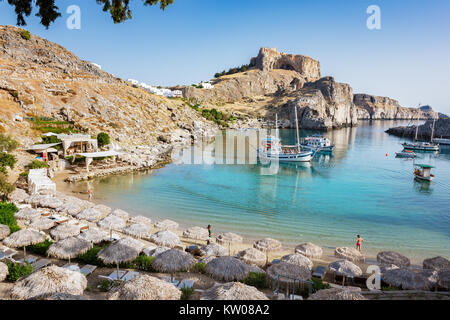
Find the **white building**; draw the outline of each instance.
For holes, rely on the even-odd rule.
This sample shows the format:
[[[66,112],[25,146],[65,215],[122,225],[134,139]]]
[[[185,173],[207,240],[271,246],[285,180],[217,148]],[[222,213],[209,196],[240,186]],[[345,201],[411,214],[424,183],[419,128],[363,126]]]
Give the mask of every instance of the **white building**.
[[[165,88],[158,88],[139,81],[137,80],[132,79],[128,79],[128,81],[134,85],[141,87],[147,91],[154,94],[167,97],[182,97],[182,91],[180,90],[172,90]]]

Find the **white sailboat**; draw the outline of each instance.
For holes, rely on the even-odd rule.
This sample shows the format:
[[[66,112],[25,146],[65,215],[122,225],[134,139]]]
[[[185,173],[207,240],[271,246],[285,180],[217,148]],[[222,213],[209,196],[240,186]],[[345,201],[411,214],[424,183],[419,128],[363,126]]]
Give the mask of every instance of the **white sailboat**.
[[[296,132],[296,145],[290,146],[282,145],[280,140],[278,136],[278,120],[276,115],[276,136],[271,136],[266,138],[261,141],[261,148],[258,149],[258,156],[260,160],[268,161],[273,160],[277,160],[280,162],[310,162],[313,158],[315,154],[315,151],[303,150],[300,143],[300,137],[298,119],[297,113],[297,109],[295,106]]]
[[[435,121],[434,119],[432,129],[431,142],[419,142],[418,139],[418,135],[419,123],[417,123],[416,131],[415,136],[414,143],[408,143],[406,142],[402,144],[405,150],[409,150],[430,151],[439,151],[440,148],[438,144],[433,143],[435,125]],[[419,117],[418,120],[419,122]]]

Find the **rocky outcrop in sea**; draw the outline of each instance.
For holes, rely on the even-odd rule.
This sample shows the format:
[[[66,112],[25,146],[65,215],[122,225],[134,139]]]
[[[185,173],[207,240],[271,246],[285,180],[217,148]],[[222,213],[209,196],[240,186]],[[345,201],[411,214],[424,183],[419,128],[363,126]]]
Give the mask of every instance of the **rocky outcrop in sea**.
[[[435,127],[434,138],[445,138],[450,139],[450,119],[440,119],[435,122]],[[389,128],[386,132],[393,135],[412,138],[415,137],[416,131],[417,126],[400,126],[402,127]],[[426,140],[430,140],[432,133],[433,121],[429,120],[424,124],[419,126],[418,134],[418,138]]]

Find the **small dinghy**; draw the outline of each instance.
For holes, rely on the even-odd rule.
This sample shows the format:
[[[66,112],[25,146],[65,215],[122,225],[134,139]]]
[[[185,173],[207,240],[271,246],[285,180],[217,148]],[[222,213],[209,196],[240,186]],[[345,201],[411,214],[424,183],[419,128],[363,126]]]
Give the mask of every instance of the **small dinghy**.
[[[416,157],[416,153],[412,152],[414,151],[406,150],[401,151],[403,152],[398,152],[396,153],[396,157],[401,158],[414,158]]]

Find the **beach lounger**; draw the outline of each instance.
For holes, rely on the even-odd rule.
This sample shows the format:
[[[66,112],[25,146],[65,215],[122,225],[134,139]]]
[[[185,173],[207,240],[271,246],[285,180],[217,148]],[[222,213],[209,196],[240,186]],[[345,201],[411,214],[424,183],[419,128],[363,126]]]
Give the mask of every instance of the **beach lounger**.
[[[58,224],[60,224],[65,223],[69,221],[69,218],[68,217],[64,217],[59,215],[52,215],[54,216],[50,216],[49,219],[53,220]]]
[[[63,268],[73,271],[80,272],[80,268],[79,268],[78,264],[74,263],[67,263],[67,264],[63,266]]]
[[[47,259],[41,259],[32,264],[33,268],[33,272],[35,272],[49,265],[50,265],[51,261]]]
[[[26,262],[29,264],[31,264],[35,263],[38,259],[37,257],[30,255],[28,256],[27,256],[25,260],[23,258],[17,261],[18,263],[22,263],[22,264]]]
[[[181,282],[177,280],[167,276],[164,276],[160,279],[169,283],[175,284],[174,285],[177,287],[180,283]]]
[[[313,278],[318,278],[323,280],[325,276],[326,270],[326,268],[322,266],[318,266],[315,270],[312,275]]]
[[[126,282],[132,280],[140,275],[140,273],[138,272],[130,271],[126,273],[121,279],[121,280]]]
[[[353,285],[356,286],[363,288],[367,288],[367,278],[363,276],[361,277],[354,277],[353,280]]]
[[[10,259],[15,255],[17,254],[17,251],[16,251],[9,249],[7,250],[0,250],[0,260],[6,259]]]
[[[185,288],[193,288],[195,281],[193,280],[184,280],[180,281],[180,282],[177,287],[180,289]]]
[[[88,276],[94,272],[96,270],[97,266],[90,265],[86,265],[81,268],[80,269],[80,273],[81,273],[87,277]]]
[[[128,272],[120,269],[119,272],[115,271],[113,272],[108,276],[103,276],[101,275],[98,277],[106,279],[113,281],[121,280],[123,276]]]

